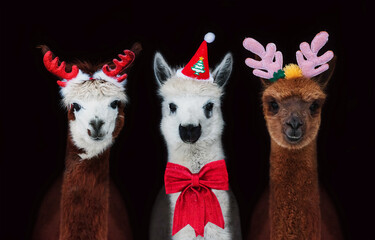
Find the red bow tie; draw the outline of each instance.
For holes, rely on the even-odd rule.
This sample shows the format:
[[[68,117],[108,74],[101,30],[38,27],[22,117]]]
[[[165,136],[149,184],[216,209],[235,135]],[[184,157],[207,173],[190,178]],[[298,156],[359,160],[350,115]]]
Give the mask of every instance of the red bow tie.
[[[221,210],[221,208],[216,196],[211,189],[224,190],[229,190],[228,175],[225,162],[223,159],[206,164],[197,174],[192,174],[188,168],[174,163],[167,163],[165,174],[165,186],[167,194],[181,192],[177,200],[174,213],[172,235],[176,234],[180,230],[188,224],[195,230],[196,237],[199,235],[204,236],[204,228],[208,221],[224,229],[224,219]]]

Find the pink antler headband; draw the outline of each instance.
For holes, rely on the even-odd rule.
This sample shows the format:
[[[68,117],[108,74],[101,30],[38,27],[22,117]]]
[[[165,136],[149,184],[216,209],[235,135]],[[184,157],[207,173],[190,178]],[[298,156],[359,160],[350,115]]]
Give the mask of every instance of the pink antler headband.
[[[59,66],[59,57],[52,58],[53,53],[51,51],[47,51],[43,57],[43,61],[46,69],[55,75],[63,79],[62,81],[56,81],[60,87],[66,87],[69,82],[72,81],[80,82],[89,80],[94,79],[100,79],[105,80],[111,82],[115,84],[124,83],[127,77],[126,73],[120,75],[118,74],[125,69],[134,61],[135,55],[132,51],[128,50],[124,50],[125,55],[118,55],[121,60],[121,62],[114,58],[113,63],[115,64],[115,68],[111,69],[107,64],[103,66],[101,70],[95,73],[91,76],[82,72],[77,66],[73,64],[71,72],[66,72],[66,64],[63,60]]]
[[[260,57],[260,62],[251,58],[247,58],[245,62],[247,66],[254,68],[253,73],[256,76],[266,79],[268,79],[272,82],[282,78],[289,78],[283,68],[283,59],[281,51],[276,51],[276,45],[272,43],[267,44],[266,49],[257,41],[252,38],[246,38],[243,42],[244,48]],[[329,68],[328,62],[332,59],[334,55],[332,51],[328,51],[318,57],[317,55],[320,49],[325,45],[328,40],[328,32],[322,31],[315,36],[311,43],[311,47],[307,42],[300,43],[300,50],[296,52],[296,57],[299,69],[301,73],[300,76],[304,76],[310,78],[320,74]]]
[[[300,43],[300,51],[296,51],[296,57],[298,65],[301,69],[304,76],[310,78],[320,74],[321,73],[328,70],[329,66],[327,63],[332,59],[334,55],[332,51],[325,52],[322,56],[318,57],[317,55],[319,50],[325,45],[328,40],[328,36],[329,36],[327,32],[319,32],[314,38],[311,43],[311,48],[307,42]],[[304,56],[306,59],[305,61]]]
[[[262,46],[259,42],[252,38],[246,38],[243,43],[243,46],[248,50],[259,56],[261,59],[261,61],[258,61],[251,58],[246,58],[245,62],[247,66],[254,68],[253,73],[256,76],[267,79],[273,79],[276,72],[276,74],[282,69],[283,63],[283,57],[281,52],[279,51],[276,52],[276,44],[272,43],[267,44],[266,49]],[[261,71],[265,69],[267,71]]]

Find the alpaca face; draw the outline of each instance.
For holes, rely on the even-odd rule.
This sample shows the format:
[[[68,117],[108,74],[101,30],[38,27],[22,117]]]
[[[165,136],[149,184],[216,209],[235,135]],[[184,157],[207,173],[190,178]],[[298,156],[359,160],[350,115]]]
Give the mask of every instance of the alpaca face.
[[[177,147],[185,144],[209,144],[218,139],[221,135],[224,123],[222,117],[220,106],[220,99],[222,95],[223,87],[230,75],[232,67],[232,56],[228,53],[221,63],[212,73],[212,77],[214,78],[214,82],[197,80],[188,78],[178,77],[165,61],[161,54],[157,53],[154,60],[154,67],[155,75],[160,87],[159,94],[163,98],[162,107],[162,111],[161,130],[165,138],[168,145]]]
[[[70,114],[69,120],[70,134],[75,145],[79,148],[83,149],[86,153],[81,156],[83,158],[91,158],[101,153],[112,144],[116,127],[118,117],[124,117],[118,114],[123,111],[120,108],[123,104],[125,100],[125,96],[122,90],[108,82],[95,80],[93,81],[85,81],[85,82],[72,87],[68,95],[64,100],[65,103],[69,102],[70,104],[69,114]]]
[[[325,99],[325,95],[317,82],[307,78],[286,79],[279,80],[264,90],[262,99],[263,103],[263,108],[268,130],[272,139],[279,145],[285,148],[294,149],[302,148],[307,145],[316,138],[320,126],[321,116],[321,109]]]
[[[214,141],[221,135],[224,124],[220,108],[220,96],[208,95],[206,96],[192,93],[185,95],[183,94],[179,95],[165,96],[162,105],[162,113],[161,130],[167,142],[179,145],[180,144],[191,144]],[[188,80],[184,79],[182,85],[187,81],[195,81],[193,80]]]

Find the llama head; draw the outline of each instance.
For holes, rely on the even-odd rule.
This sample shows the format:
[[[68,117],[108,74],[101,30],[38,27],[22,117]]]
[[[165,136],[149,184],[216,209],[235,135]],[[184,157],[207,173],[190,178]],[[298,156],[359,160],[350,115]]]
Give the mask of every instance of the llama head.
[[[99,154],[106,149],[113,143],[114,139],[119,133],[123,126],[124,120],[124,114],[123,109],[126,102],[126,97],[123,90],[109,82],[101,80],[92,80],[90,81],[85,81],[74,86],[63,100],[65,104],[68,104],[69,127],[70,135],[74,144],[79,148],[84,150],[86,154],[81,154],[81,157],[89,159]]]
[[[321,118],[321,109],[326,97],[324,90],[333,72],[335,63],[335,57],[333,60],[333,54],[330,50],[318,58],[317,53],[328,40],[328,33],[322,31],[314,39],[311,44],[311,49],[308,43],[303,43],[299,46],[301,50],[296,53],[298,65],[292,64],[285,66],[282,70],[282,56],[281,52],[276,52],[276,46],[272,43],[267,45],[266,49],[253,39],[245,39],[244,43],[244,47],[258,56],[262,60],[258,61],[250,58],[246,59],[246,64],[254,69],[253,74],[261,78],[264,89],[262,96],[263,110],[269,133],[273,141],[282,147],[290,149],[297,149],[302,148],[312,142],[316,137],[320,126]]]
[[[69,129],[69,133],[72,140],[76,147],[85,151],[79,156],[83,159],[89,159],[101,153],[105,150],[113,143],[114,139],[119,133],[123,126],[124,118],[124,114],[123,109],[127,100],[124,90],[126,74],[119,74],[131,63],[135,54],[127,50],[124,55],[119,55],[122,61],[114,60],[112,65],[116,67],[112,70],[107,64],[93,65],[86,62],[77,62],[75,65],[71,64],[60,63],[57,57],[52,61],[52,52],[45,46],[41,46],[44,53],[44,64],[49,71],[61,78],[58,82],[61,88],[62,102],[68,111]],[[65,69],[71,69],[68,73]]]
[[[188,146],[199,146],[207,144],[211,144],[220,138],[223,128],[224,123],[221,112],[221,97],[223,93],[223,88],[229,77],[231,72],[233,59],[229,52],[211,74],[212,81],[205,81],[187,78],[177,74],[175,70],[171,69],[160,53],[156,53],[154,60],[154,70],[155,76],[159,85],[159,94],[162,98],[162,111],[161,130],[168,145],[176,148],[183,145]]]
[[[301,148],[307,145],[316,138],[320,126],[321,118],[321,110],[326,97],[323,87],[315,79],[304,77],[297,77],[299,78],[283,79],[278,81],[266,87],[262,95],[263,110],[268,130],[272,139],[279,145],[286,148],[293,149]],[[325,83],[329,80],[326,78]]]

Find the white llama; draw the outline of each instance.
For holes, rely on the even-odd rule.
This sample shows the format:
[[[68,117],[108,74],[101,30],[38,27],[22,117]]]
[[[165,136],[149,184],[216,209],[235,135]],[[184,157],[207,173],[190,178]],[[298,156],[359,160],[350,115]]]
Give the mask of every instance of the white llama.
[[[168,162],[181,165],[189,169],[191,173],[196,174],[207,164],[225,158],[221,139],[224,123],[221,111],[221,98],[223,94],[223,87],[231,74],[233,58],[229,52],[211,74],[210,81],[202,81],[184,77],[179,70],[172,70],[159,52],[155,54],[154,61],[154,71],[159,87],[159,93],[162,98],[162,110],[161,131],[164,136],[168,151]],[[198,235],[191,226],[187,225],[172,236],[173,216],[177,199],[181,193],[166,194],[165,186],[159,193],[154,206],[151,220],[150,235],[150,240],[169,239],[210,239],[214,240],[229,239],[241,239],[241,232],[239,215],[237,203],[233,194],[229,189],[228,191],[212,189],[217,198],[221,208],[225,224],[224,229],[210,222],[205,225],[204,236]]]

